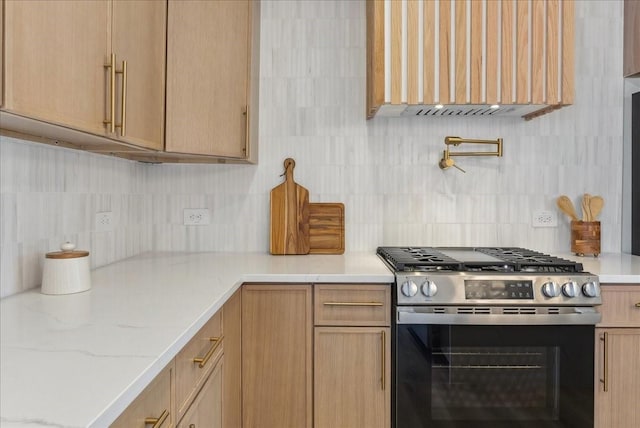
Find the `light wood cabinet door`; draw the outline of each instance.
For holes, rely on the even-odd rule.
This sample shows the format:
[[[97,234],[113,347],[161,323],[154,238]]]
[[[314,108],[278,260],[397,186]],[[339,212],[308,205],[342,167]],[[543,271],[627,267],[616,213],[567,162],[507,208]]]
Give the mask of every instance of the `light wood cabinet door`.
[[[595,428],[630,428],[640,426],[640,409],[637,404],[640,397],[640,284],[602,284],[601,288],[602,304],[598,309],[602,316],[601,322],[596,326],[595,384]]]
[[[116,138],[140,146],[162,151],[164,144],[165,65],[166,39],[166,0],[138,0],[136,1],[113,1],[112,50],[116,57],[116,69],[121,70],[123,61],[127,61],[127,76],[126,95],[122,86],[123,82],[120,74],[116,82],[116,123],[125,127],[116,129]],[[122,107],[125,106],[125,113],[123,118]]]
[[[636,0],[624,0],[624,57],[623,64],[624,76],[632,76],[640,73],[640,2]]]
[[[175,423],[171,410],[171,387],[173,366],[170,364],[161,372],[133,402],[118,418],[111,426],[111,428],[147,428],[151,425],[169,428]]]
[[[4,24],[4,0],[0,0],[0,106],[1,108],[4,104],[3,88],[4,82],[4,69],[3,65],[4,59],[4,34],[3,30]]]
[[[214,367],[209,377],[189,408],[189,409],[177,426],[179,428],[223,428],[223,392],[224,354],[215,362]]]
[[[390,328],[370,327],[316,327],[314,337],[314,428],[362,427],[373,428],[386,428],[390,426]]]
[[[166,152],[208,155],[241,159],[247,156],[248,124],[247,119],[248,89],[252,2],[248,0],[190,1],[169,0],[168,9],[167,78]]]
[[[242,428],[242,377],[241,373],[242,367],[242,332],[241,323],[242,311],[241,288],[224,304],[223,311],[225,338],[225,361],[223,381],[223,426],[227,428]]]
[[[15,113],[97,134],[105,134],[104,121],[106,117],[105,94],[107,90],[107,73],[104,66],[109,47],[111,1],[103,0],[88,1],[64,0],[54,1],[34,0],[30,1],[7,1],[4,5],[5,22],[4,93],[4,108]]]
[[[266,285],[244,285],[242,292],[242,359],[243,428],[303,428],[312,426],[312,338],[313,334],[312,317],[312,294],[310,285],[290,285],[282,286]]]
[[[621,328],[605,329],[597,328],[596,333],[596,346],[597,352],[596,359],[595,428],[635,428],[640,426],[640,408],[638,404],[640,397],[640,328]]]

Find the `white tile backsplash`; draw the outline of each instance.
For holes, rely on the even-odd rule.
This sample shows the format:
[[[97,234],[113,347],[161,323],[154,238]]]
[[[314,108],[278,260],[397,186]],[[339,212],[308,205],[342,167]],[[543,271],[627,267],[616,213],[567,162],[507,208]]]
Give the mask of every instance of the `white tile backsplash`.
[[[285,157],[296,159],[295,180],[309,190],[311,201],[345,203],[347,251],[373,251],[378,245],[490,245],[521,246],[547,252],[569,252],[569,221],[558,212],[558,228],[531,228],[532,210],[556,210],[556,196],[566,193],[578,205],[582,193],[600,194],[606,199],[602,219],[602,251],[621,250],[623,95],[622,62],[622,1],[576,1],[576,89],[575,104],[528,122],[514,118],[387,118],[365,119],[366,66],[364,1],[297,1],[263,0],[261,24],[259,165],[152,165],[26,142],[8,137],[0,137],[0,263],[0,297],[39,286],[44,253],[55,250],[61,241],[71,240],[90,252],[93,268],[150,250],[223,251],[269,251],[269,191],[280,182]],[[453,169],[443,171],[437,166],[447,135],[487,139],[504,138],[504,158],[455,158],[466,174]],[[182,225],[183,208],[209,208],[212,224],[198,227]],[[97,211],[113,211],[115,226],[112,232],[95,232],[93,219]],[[618,31],[592,31],[596,28],[610,28]]]

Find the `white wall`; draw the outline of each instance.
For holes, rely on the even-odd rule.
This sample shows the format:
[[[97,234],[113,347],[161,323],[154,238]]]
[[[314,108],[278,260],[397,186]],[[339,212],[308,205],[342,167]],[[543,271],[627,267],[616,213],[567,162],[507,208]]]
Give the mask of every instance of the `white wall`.
[[[266,1],[262,3],[260,102],[260,161],[258,166],[204,165],[148,165],[3,138],[0,146],[2,234],[0,252],[2,267],[0,295],[5,296],[39,285],[43,253],[54,250],[60,240],[71,239],[90,251],[94,267],[149,250],[226,251],[268,251],[269,190],[281,182],[282,162],[287,156],[296,159],[295,181],[309,189],[311,201],[346,203],[346,251],[373,251],[378,245],[487,245],[520,246],[551,253],[569,252],[569,222],[560,215],[558,228],[531,228],[531,210],[555,210],[555,198],[566,193],[578,204],[580,193],[601,194],[607,201],[602,216],[602,251],[621,251],[622,138],[623,132],[622,1],[576,1],[576,93],[574,105],[528,122],[513,118],[472,119],[416,118],[365,120],[365,22],[363,1]],[[468,173],[437,168],[446,134],[472,138],[504,138],[504,158],[461,158],[458,162]],[[182,208],[210,208],[213,224],[202,227],[182,226]],[[111,209],[117,219],[115,232],[92,231],[94,212]],[[592,31],[604,28],[620,31]]]

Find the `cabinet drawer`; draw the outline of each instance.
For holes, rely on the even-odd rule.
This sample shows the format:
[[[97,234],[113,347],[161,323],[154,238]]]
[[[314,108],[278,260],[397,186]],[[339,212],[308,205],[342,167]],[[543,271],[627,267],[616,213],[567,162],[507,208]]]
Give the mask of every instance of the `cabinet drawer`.
[[[192,428],[196,427],[209,428],[223,428],[223,411],[222,407],[223,399],[223,362],[224,356],[220,356],[214,364],[214,368],[200,391],[176,428]]]
[[[161,372],[131,404],[118,418],[110,427],[113,428],[145,428],[156,423],[158,427],[169,427],[173,426],[175,420],[170,413],[171,399],[171,373],[173,365],[171,364]]]
[[[326,284],[319,284],[314,286],[314,315],[315,325],[334,325],[381,326],[390,326],[390,287],[386,285]]]
[[[601,327],[640,327],[640,284],[636,285],[603,285],[601,293],[602,297],[602,304],[598,309],[602,315],[602,319],[598,326]]]
[[[210,372],[223,349],[222,311],[218,311],[198,332],[194,337],[179,353],[175,358],[176,370],[176,389],[175,393],[177,416],[176,420],[180,420]]]

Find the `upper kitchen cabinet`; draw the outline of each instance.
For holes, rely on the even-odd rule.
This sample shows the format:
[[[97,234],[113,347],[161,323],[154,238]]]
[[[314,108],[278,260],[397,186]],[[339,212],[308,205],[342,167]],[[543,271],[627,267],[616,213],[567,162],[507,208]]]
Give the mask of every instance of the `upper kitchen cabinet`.
[[[539,0],[525,1],[503,0],[439,0],[367,0],[367,116],[381,115],[390,116],[492,116],[501,115],[520,116],[529,119],[573,103],[574,94],[574,0]]]
[[[257,132],[257,84],[257,61],[255,57],[259,49],[258,44],[259,2],[247,0],[219,1],[211,2],[168,0],[166,148],[166,152],[171,153],[212,156],[222,159],[240,160],[253,162],[257,160],[256,140]]]
[[[4,7],[4,36],[5,94],[3,107],[13,113],[98,134],[105,132],[105,95],[108,91],[106,87],[105,58],[110,46],[108,38],[110,31],[110,1],[41,1],[6,1]]]
[[[629,77],[640,73],[640,2],[636,0],[625,0],[624,5],[624,63],[623,67],[624,71],[624,76]]]
[[[163,147],[164,101],[164,85],[166,1],[144,1],[128,2],[99,0],[89,1],[72,1],[7,1],[4,8],[5,42],[4,111],[10,114],[3,116],[3,127],[47,137],[60,138],[59,129],[68,129],[114,140],[135,146],[159,150]],[[58,131],[48,130],[43,124],[59,125]],[[34,119],[29,125],[24,125],[19,118]]]
[[[112,52],[116,58],[115,65],[116,73],[123,72],[121,81],[116,80],[116,95],[112,101],[116,106],[115,137],[139,146],[159,150],[164,147],[165,89],[166,19],[166,1],[151,0],[139,1],[112,1]],[[126,62],[126,69],[122,67]]]
[[[0,107],[4,106],[3,105],[3,84],[4,80],[3,69],[4,71],[3,62],[4,56],[3,52],[4,40],[3,32],[4,22],[4,0],[0,0]]]

